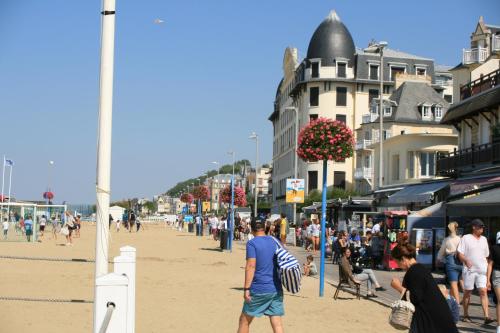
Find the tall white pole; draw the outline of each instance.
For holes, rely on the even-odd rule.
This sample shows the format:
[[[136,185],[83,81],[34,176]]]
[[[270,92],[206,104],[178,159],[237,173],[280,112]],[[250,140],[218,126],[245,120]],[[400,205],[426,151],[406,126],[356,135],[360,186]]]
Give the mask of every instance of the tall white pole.
[[[294,157],[294,178],[297,179],[298,177],[298,161],[297,157],[298,141],[298,129],[299,125],[298,116],[298,108],[294,106],[295,118],[295,134],[295,151],[293,155]],[[296,211],[297,211],[296,207],[296,203],[294,201],[293,206],[293,221],[295,224],[297,223],[296,218]]]
[[[9,180],[8,197],[8,205],[7,214],[7,218],[10,222],[10,212],[11,194],[11,190],[12,174],[12,170],[13,166],[14,165],[10,164],[9,176]]]
[[[380,90],[379,97],[380,95],[379,114],[379,147],[380,151],[379,158],[379,188],[383,187],[383,172],[384,174],[383,167],[383,139],[384,141],[383,132],[383,68],[383,46],[380,46]]]
[[[103,0],[102,16],[101,47],[100,80],[99,114],[97,156],[96,195],[97,202],[96,209],[96,242],[95,265],[95,277],[96,279],[107,274],[108,270],[109,246],[109,213],[110,191],[111,159],[112,117],[113,77],[114,49],[115,21],[115,0]],[[96,314],[97,308],[96,301],[94,304],[94,333],[99,330],[100,323],[98,323]]]
[[[255,181],[255,199],[254,206],[255,204],[254,213],[255,218],[257,218],[258,200],[258,192],[259,194],[258,188],[259,168],[259,139],[257,134],[256,137],[256,157],[255,174],[256,172]]]
[[[3,157],[2,178],[2,182],[1,193],[1,200],[3,203],[4,199],[4,189],[5,171],[5,154]],[[1,222],[3,222],[3,205],[0,210],[0,214]],[[8,219],[10,218],[8,217],[7,217]]]
[[[97,185],[96,189],[97,205],[96,256],[96,270],[95,272],[96,278],[107,274],[108,268],[109,227],[108,226],[109,214],[111,159],[112,105],[113,89],[113,71],[114,49],[115,11],[115,0],[103,0],[102,23],[101,50],[100,85],[99,116],[98,135],[97,158]]]

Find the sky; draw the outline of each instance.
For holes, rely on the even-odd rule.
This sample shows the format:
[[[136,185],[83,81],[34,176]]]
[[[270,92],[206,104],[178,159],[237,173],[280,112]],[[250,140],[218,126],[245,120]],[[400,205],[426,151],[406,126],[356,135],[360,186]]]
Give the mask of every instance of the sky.
[[[456,65],[461,61],[462,49],[469,47],[469,38],[481,14],[489,24],[500,25],[500,1],[484,0],[412,1],[311,1],[169,0],[116,0],[116,21],[111,200],[133,197],[149,197],[164,192],[176,183],[214,168],[211,162],[230,163],[229,151],[234,149],[237,159],[255,160],[255,143],[247,137],[255,130],[260,138],[260,162],[272,161],[272,125],[267,119],[273,110],[273,101],[278,83],[282,76],[282,62],[285,47],[298,47],[300,59],[305,56],[310,38],[316,28],[333,8],[351,32],[356,46],[364,48],[371,39],[388,41],[391,48],[434,59],[437,64]],[[40,200],[48,185],[54,191],[56,204],[63,201],[78,204],[95,202],[96,140],[99,89],[100,20],[101,0],[0,0],[0,154],[15,161],[12,178],[12,195],[21,200]],[[153,22],[158,18],[165,20],[161,25]]]

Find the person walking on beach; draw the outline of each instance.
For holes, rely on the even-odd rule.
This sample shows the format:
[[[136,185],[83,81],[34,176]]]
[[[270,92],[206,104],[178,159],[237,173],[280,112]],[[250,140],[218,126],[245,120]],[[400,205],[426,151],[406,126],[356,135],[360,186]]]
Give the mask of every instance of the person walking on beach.
[[[68,211],[65,212],[66,216],[65,221],[65,226],[67,229],[68,230],[67,235],[65,235],[67,242],[66,246],[71,246],[73,245],[72,240],[72,233],[76,228],[74,221],[75,221],[73,215]]]
[[[8,237],[9,223],[7,218],[4,218],[3,223],[2,221],[3,231],[4,240],[7,240]]]
[[[30,242],[31,240],[31,236],[33,233],[33,221],[31,216],[28,216],[24,221],[25,235],[26,233],[27,241]]]
[[[57,232],[59,231],[58,228],[58,223],[55,216],[52,216],[51,219],[52,230],[52,234],[54,239],[57,240]]]
[[[448,224],[449,236],[445,238],[438,253],[438,260],[439,260],[445,263],[445,270],[447,279],[450,284],[450,293],[459,304],[460,302],[460,297],[458,285],[461,284],[463,290],[463,283],[461,278],[463,266],[457,255],[457,249],[461,238],[457,234],[458,222],[451,222]]]
[[[286,218],[286,214],[285,213],[281,213],[280,230],[280,239],[282,244],[285,245],[286,245],[286,238],[288,222]]]
[[[134,226],[136,219],[135,213],[132,210],[130,214],[129,225],[129,232],[131,232],[133,227],[134,227]]]
[[[43,238],[46,225],[47,221],[45,214],[44,216],[43,214],[39,221],[40,234],[40,238]]]
[[[411,323],[409,333],[459,333],[446,300],[443,296],[429,270],[424,266],[416,261],[416,248],[412,245],[408,243],[399,243],[391,252],[392,257],[396,260],[400,268],[406,271],[402,284],[398,278],[392,278],[391,286],[401,294],[409,290],[410,300],[415,307],[415,311]]]
[[[472,322],[469,316],[468,310],[470,301],[471,294],[475,286],[478,290],[484,315],[484,324],[487,325],[494,321],[489,318],[488,312],[487,277],[489,250],[489,246],[486,238],[482,234],[484,230],[484,223],[479,219],[475,219],[471,222],[472,228],[472,234],[464,235],[459,244],[457,250],[460,261],[464,264],[462,273],[464,284],[463,306],[464,310],[463,322]]]
[[[275,253],[277,248],[276,240],[271,237],[265,235],[265,227],[264,223],[254,218],[251,223],[253,232],[255,237],[246,244],[246,258],[245,279],[243,291],[244,305],[239,320],[239,324],[238,333],[245,333],[249,332],[250,325],[255,317],[268,316],[274,333],[283,333],[284,331],[281,318],[284,314],[283,297],[283,292],[279,276]]]

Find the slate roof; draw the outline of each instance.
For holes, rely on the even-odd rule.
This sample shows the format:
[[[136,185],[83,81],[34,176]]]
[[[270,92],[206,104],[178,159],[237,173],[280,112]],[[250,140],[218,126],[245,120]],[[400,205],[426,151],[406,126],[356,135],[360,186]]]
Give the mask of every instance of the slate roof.
[[[322,58],[321,66],[333,66],[335,58],[343,58],[348,60],[348,65],[352,67],[355,55],[355,46],[351,35],[348,29],[341,21],[335,11],[332,11],[328,17],[321,23],[315,31],[309,43],[307,54],[307,59]]]
[[[433,59],[423,57],[396,50],[389,48],[384,48],[384,57],[392,58],[413,59],[428,60],[432,61]],[[378,54],[376,54],[365,52],[363,48],[356,48],[356,53],[359,55],[373,55],[377,57],[378,59]]]
[[[419,105],[423,103],[438,104],[443,107],[443,117],[450,105],[430,86],[424,82],[417,82],[405,81],[398,89],[393,92],[389,98],[389,100],[395,102],[397,106],[393,108],[391,117],[384,117],[384,119],[400,122],[412,122],[435,123],[439,123],[439,121],[431,120],[432,121],[422,120],[421,114],[419,110]]]

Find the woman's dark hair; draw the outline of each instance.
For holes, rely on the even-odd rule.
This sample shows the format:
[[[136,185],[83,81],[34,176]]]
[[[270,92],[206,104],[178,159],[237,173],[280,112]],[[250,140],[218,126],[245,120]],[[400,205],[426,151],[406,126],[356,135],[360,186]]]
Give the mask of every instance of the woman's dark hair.
[[[345,255],[346,251],[351,249],[347,246],[342,248],[341,247],[341,251],[342,255]]]
[[[392,257],[397,260],[401,260],[403,257],[409,259],[415,259],[416,257],[416,247],[406,242],[403,243],[400,243],[395,247],[392,249],[391,254]]]

